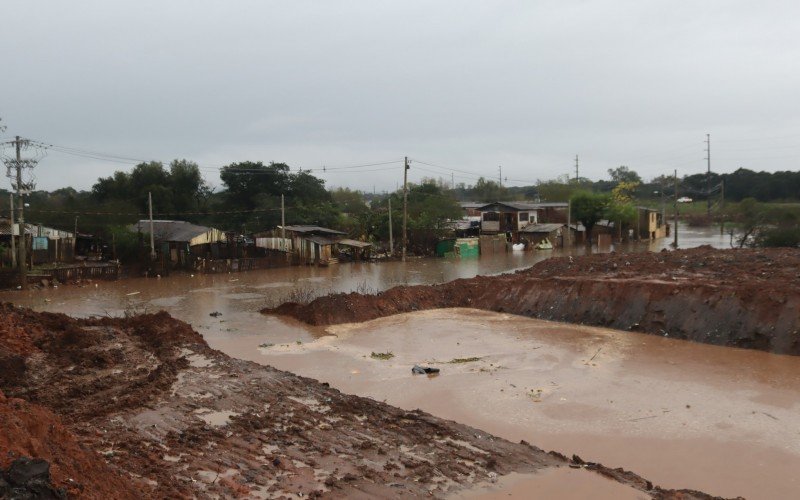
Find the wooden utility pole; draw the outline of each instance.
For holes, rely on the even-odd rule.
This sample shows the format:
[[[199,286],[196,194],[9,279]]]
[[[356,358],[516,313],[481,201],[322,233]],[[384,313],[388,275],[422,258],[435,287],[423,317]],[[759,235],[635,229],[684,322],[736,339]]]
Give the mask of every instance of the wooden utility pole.
[[[575,174],[576,174],[575,178],[576,184],[579,183],[579,157],[577,154],[575,157]]]
[[[389,256],[391,257],[393,254],[393,234],[392,217],[391,198],[391,194],[388,199],[388,214],[389,218],[388,222],[389,226]]]
[[[150,254],[151,260],[155,260],[156,256],[154,244],[154,229],[153,214],[152,197],[151,192],[148,192],[149,217],[150,233]]]
[[[502,179],[502,166],[498,166],[499,176],[499,184],[501,187],[503,182]]]
[[[17,263],[16,247],[14,235],[14,227],[15,221],[13,199],[13,193],[9,193],[10,213],[10,223],[9,227],[11,234],[11,249],[12,265],[12,269],[16,267]]]
[[[407,155],[404,160],[404,175],[403,198],[403,225],[402,248],[401,261],[406,262],[407,242],[407,227],[408,207],[407,194],[408,196],[407,177],[409,167]]]
[[[20,285],[23,290],[28,289],[27,276],[27,262],[26,241],[24,217],[24,209],[22,171],[21,146],[22,142],[19,136],[16,136],[15,144],[16,154],[16,184],[18,200],[18,210],[19,216],[18,220],[19,234],[19,248],[18,265],[20,281]]]
[[[285,199],[284,194],[281,194],[281,248],[285,251],[289,251],[285,243]]]
[[[73,259],[74,259],[76,251],[77,237],[78,233],[77,232],[77,225],[79,216],[76,215],[75,218],[74,226],[73,243]]]
[[[565,245],[564,243],[564,247],[571,246],[571,200],[568,198],[567,225],[566,238],[564,239]],[[577,226],[576,231],[577,233]]]
[[[676,250],[678,247],[678,214],[679,210],[678,205],[678,185],[677,170],[675,170],[674,175],[674,198],[675,202],[674,219],[674,240],[673,245]]]

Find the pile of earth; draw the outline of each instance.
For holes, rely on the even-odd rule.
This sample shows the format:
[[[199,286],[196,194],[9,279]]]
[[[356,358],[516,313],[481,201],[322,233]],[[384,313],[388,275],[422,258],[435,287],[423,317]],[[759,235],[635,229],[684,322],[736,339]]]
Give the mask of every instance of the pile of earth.
[[[365,321],[389,315],[425,309],[467,307],[517,314],[530,317],[634,331],[718,345],[757,349],[782,354],[800,355],[800,249],[741,249],[719,250],[707,246],[694,249],[653,253],[616,253],[548,259],[528,269],[511,274],[457,280],[439,285],[401,286],[373,295],[353,293],[324,296],[307,304],[287,303],[261,312],[290,316],[314,325],[325,325]]]
[[[332,496],[395,497],[399,495],[443,497],[501,475],[559,467],[582,467],[634,488],[653,498],[712,498],[692,490],[663,490],[635,474],[541,450],[526,443],[515,444],[470,427],[437,418],[420,411],[405,411],[370,399],[346,395],[319,382],[257,364],[234,359],[212,349],[190,326],[163,313],[126,318],[73,319],[59,314],[39,313],[0,304],[0,402],[0,490],[0,495],[107,498]]]

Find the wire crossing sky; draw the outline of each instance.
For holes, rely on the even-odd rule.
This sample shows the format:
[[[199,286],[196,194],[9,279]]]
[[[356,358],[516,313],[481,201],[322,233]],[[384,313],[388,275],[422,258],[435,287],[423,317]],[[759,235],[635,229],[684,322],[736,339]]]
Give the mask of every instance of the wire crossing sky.
[[[626,164],[647,179],[676,170],[682,175],[705,172],[705,133],[711,133],[712,170],[797,170],[800,163],[800,39],[797,35],[800,3],[789,1],[454,1],[229,1],[44,1],[5,0],[2,7],[5,22],[0,33],[0,116],[8,129],[0,134],[0,143],[18,135],[53,145],[35,170],[39,189],[88,188],[99,178],[142,161],[186,158],[198,163],[210,184],[220,186],[219,167],[241,161],[284,162],[325,179],[329,187],[392,190],[403,180],[402,157],[412,157],[410,180],[432,177],[473,184],[480,175],[495,180],[500,166],[509,186],[574,174],[574,155],[580,155],[580,176],[607,179],[607,169]]]

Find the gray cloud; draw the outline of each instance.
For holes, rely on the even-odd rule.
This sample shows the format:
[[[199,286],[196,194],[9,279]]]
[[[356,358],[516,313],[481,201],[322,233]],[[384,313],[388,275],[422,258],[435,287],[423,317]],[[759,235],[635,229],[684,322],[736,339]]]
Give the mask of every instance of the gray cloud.
[[[796,22],[800,9],[796,2],[709,1],[705,2],[577,1],[545,2],[389,1],[363,2],[100,2],[34,2],[6,0],[0,47],[3,63],[0,112],[8,132],[61,145],[148,159],[191,158],[205,167],[210,182],[219,183],[211,168],[241,160],[285,161],[297,169],[347,165],[399,159],[406,156],[476,174],[456,173],[456,181],[473,182],[476,175],[496,176],[498,164],[515,184],[571,173],[575,153],[581,155],[582,175],[600,179],[608,168],[626,163],[648,178],[677,168],[681,174],[704,171],[704,133],[712,133],[713,169],[726,172],[739,168],[795,170],[800,154],[800,124],[796,91],[800,84]],[[127,166],[50,153],[36,170],[41,188],[88,187],[100,176]],[[391,170],[325,173],[328,184],[392,190],[402,178],[402,167]],[[415,180],[438,171],[449,180],[449,172],[417,164],[410,177]]]

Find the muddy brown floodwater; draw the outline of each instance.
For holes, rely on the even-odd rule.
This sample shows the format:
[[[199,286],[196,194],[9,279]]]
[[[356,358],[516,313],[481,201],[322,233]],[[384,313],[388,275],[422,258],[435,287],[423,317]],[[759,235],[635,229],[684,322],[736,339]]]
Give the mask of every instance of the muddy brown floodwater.
[[[345,392],[369,396],[409,410],[417,408],[517,441],[523,439],[541,447],[580,455],[585,459],[633,470],[664,487],[692,487],[717,495],[757,498],[800,497],[800,485],[794,475],[800,464],[800,419],[797,408],[800,374],[800,358],[710,346],[596,328],[559,324],[475,310],[426,311],[376,320],[363,324],[316,328],[278,317],[261,315],[260,309],[277,304],[294,294],[384,290],[399,284],[430,284],[529,267],[553,253],[530,252],[487,256],[477,260],[413,259],[406,263],[392,262],[338,265],[327,268],[301,267],[225,275],[176,275],[160,280],[133,279],[51,289],[0,293],[0,300],[42,311],[64,312],[72,316],[113,315],[162,309],[196,327],[212,347],[231,355],[320,379]],[[521,493],[533,487],[546,492],[561,480],[544,475],[529,478],[523,475],[505,478],[475,495]],[[570,485],[582,484],[606,498],[619,498],[615,485],[565,470],[554,474],[573,474]],[[713,230],[681,229],[687,241],[724,247],[728,241]],[[410,367],[417,362],[442,367],[442,374],[434,378],[411,376]],[[371,352],[391,352],[394,357],[385,361],[372,358]],[[450,363],[454,358],[481,358],[464,363]]]

